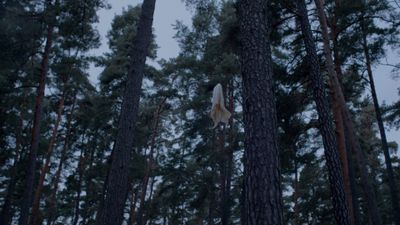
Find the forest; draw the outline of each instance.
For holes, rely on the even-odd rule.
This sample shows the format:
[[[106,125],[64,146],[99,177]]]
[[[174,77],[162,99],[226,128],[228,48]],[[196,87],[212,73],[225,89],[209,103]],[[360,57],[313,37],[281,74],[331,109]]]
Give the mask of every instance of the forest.
[[[96,27],[99,20],[99,11],[111,8],[112,1],[100,0],[0,0],[0,225],[92,225],[329,225],[400,225],[400,154],[397,141],[387,138],[387,134],[400,128],[400,100],[383,104],[375,83],[377,77],[393,82],[400,76],[400,0],[181,0],[192,16],[188,25],[178,20],[174,25],[175,37],[180,49],[176,57],[149,62],[157,58],[158,45],[154,33],[155,6],[160,0],[143,0],[115,15],[106,36],[109,52],[97,55],[90,53],[101,46],[101,37]],[[90,69],[92,65],[102,68],[95,81],[91,81]],[[379,66],[388,67],[391,72],[384,74],[375,69]]]

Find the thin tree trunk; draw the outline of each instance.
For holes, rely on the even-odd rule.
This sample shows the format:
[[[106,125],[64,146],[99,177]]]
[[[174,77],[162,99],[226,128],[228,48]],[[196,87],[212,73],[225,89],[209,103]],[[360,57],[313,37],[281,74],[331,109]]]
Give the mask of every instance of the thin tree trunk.
[[[233,164],[234,138],[233,116],[229,118],[229,132],[228,137],[229,147],[227,152],[223,151],[224,158],[222,159],[227,161],[227,165],[224,169],[225,176],[224,177],[224,186],[222,196],[222,208],[221,225],[230,225],[230,220],[231,206],[230,208],[231,188],[232,170]],[[228,91],[229,103],[229,111],[231,112],[231,116],[234,112],[234,93],[233,80],[231,80]]]
[[[21,208],[20,212],[19,225],[27,225],[29,220],[29,214],[30,208],[32,201],[33,189],[35,178],[36,165],[37,153],[39,145],[40,137],[40,131],[42,115],[43,102],[45,91],[46,80],[49,64],[49,57],[52,45],[53,31],[54,27],[51,23],[47,28],[47,37],[42,60],[41,65],[41,70],[40,75],[39,86],[37,90],[37,94],[35,102],[34,119],[32,131],[31,143],[29,151],[28,166],[26,172],[26,180],[25,187],[22,200]]]
[[[138,199],[138,192],[139,188],[137,189],[132,191],[132,197],[130,210],[129,217],[127,224],[129,225],[133,225],[135,224],[136,212],[136,206]]]
[[[137,220],[137,224],[140,225],[145,225],[146,221],[143,216],[145,207],[146,197],[149,179],[154,166],[154,157],[153,157],[156,139],[156,138],[158,134],[158,128],[160,120],[160,116],[165,103],[167,98],[165,96],[160,103],[154,115],[154,123],[151,140],[150,147],[150,149],[148,157],[148,161],[146,165],[145,174],[142,183],[142,188],[141,192],[140,205],[138,211]]]
[[[318,112],[320,124],[320,130],[323,140],[325,152],[326,162],[328,169],[329,179],[334,211],[336,222],[338,225],[351,224],[346,198],[342,174],[342,170],[338,153],[337,144],[329,108],[328,98],[327,97],[320,68],[319,58],[317,54],[315,42],[313,38],[309,21],[306,5],[304,0],[297,0],[298,13],[300,14],[300,20],[302,32],[304,37],[304,41],[308,57],[308,61],[311,67],[310,74],[311,81]]]
[[[353,148],[361,174],[361,178],[362,186],[364,191],[364,195],[368,205],[369,215],[374,223],[376,225],[381,225],[382,223],[377,206],[376,201],[375,193],[373,191],[371,183],[369,179],[368,172],[365,160],[362,154],[362,150],[360,146],[359,142],[356,137],[356,133],[354,127],[349,110],[347,108],[343,93],[336,73],[335,74],[334,65],[330,48],[329,34],[328,33],[326,17],[322,0],[315,0],[316,5],[319,19],[321,26],[323,42],[324,51],[326,59],[326,64],[331,83],[332,83],[335,89],[334,90],[337,96],[343,112],[345,129],[349,130],[349,140]]]
[[[294,186],[293,197],[294,207],[293,205],[294,210],[293,221],[293,225],[300,225],[299,216],[299,208],[298,204],[299,192],[299,185],[297,160],[295,157],[295,170],[293,186]]]
[[[134,48],[132,54],[131,64],[129,69],[119,121],[118,132],[113,150],[113,154],[107,187],[107,191],[102,218],[101,219],[99,225],[121,225],[123,221],[123,213],[128,193],[129,185],[129,168],[132,149],[135,136],[134,131],[138,112],[141,87],[146,58],[152,38],[152,29],[153,17],[155,6],[155,0],[143,0],[142,9],[137,30],[137,34],[133,43]]]
[[[352,198],[353,204],[352,202],[353,207],[354,219],[354,225],[361,225],[361,216],[359,203],[358,198],[359,194],[358,194],[356,186],[357,186],[356,179],[355,169],[354,165],[354,161],[352,152],[352,146],[349,140],[347,139],[346,138],[346,143],[347,155],[349,171],[349,176],[350,184],[352,192]],[[349,138],[349,132],[346,127],[345,130],[345,136]]]
[[[75,201],[74,208],[74,215],[72,225],[77,225],[80,215],[80,207],[82,183],[83,172],[85,168],[85,165],[86,157],[82,149],[78,165],[78,184]]]
[[[367,70],[371,92],[372,97],[377,121],[381,138],[382,145],[382,149],[384,154],[385,159],[386,169],[390,191],[392,206],[394,220],[396,225],[400,225],[400,211],[398,193],[397,185],[396,184],[394,174],[387,141],[386,134],[382,118],[382,116],[376,91],[372,70],[371,63],[370,54],[368,45],[367,36],[363,19],[361,19],[362,37],[362,44],[364,52],[364,58],[365,56]]]
[[[67,118],[66,131],[64,139],[63,148],[61,154],[60,160],[52,182],[52,192],[50,198],[49,214],[48,223],[50,225],[56,220],[57,197],[57,193],[61,177],[61,174],[63,167],[64,164],[67,159],[67,153],[70,147],[70,141],[72,129],[71,130],[73,116],[75,109],[77,96],[77,92],[75,92],[73,97],[72,106],[69,115]]]
[[[272,64],[269,34],[270,33],[268,13],[267,13],[269,1],[261,0],[240,0],[238,3],[238,14],[240,34],[239,33],[240,42],[239,57],[241,65],[241,70],[243,86],[245,137],[244,168],[244,215],[245,225],[268,225],[272,224],[277,225],[283,224],[283,209],[281,183],[281,174],[279,152],[277,142],[277,122],[275,100],[272,73]]]
[[[104,212],[105,199],[107,192],[107,186],[109,178],[110,170],[108,168],[104,183],[103,184],[102,190],[102,194],[100,199],[98,211],[96,217],[96,224],[99,224],[103,219],[104,215],[103,210]],[[114,150],[113,152],[112,150],[111,154],[107,160],[107,165],[110,169],[111,166],[113,155]]]
[[[29,89],[25,88],[23,94],[23,100],[20,108],[20,112],[18,120],[17,129],[16,141],[15,152],[16,154],[14,160],[14,164],[11,170],[10,179],[7,186],[6,195],[0,216],[0,224],[10,224],[12,219],[13,214],[12,207],[12,203],[14,191],[17,183],[17,173],[20,166],[20,161],[22,157],[22,151],[21,153],[22,145],[23,120],[25,113],[25,109],[27,102],[27,93]]]
[[[226,156],[227,156],[225,148],[225,128],[226,130],[225,123],[223,126],[219,125],[217,128],[218,145],[219,145],[217,148],[219,152],[220,156],[219,155],[220,176],[220,191],[221,189],[220,196],[220,200],[221,220],[221,225],[227,225],[228,221],[228,219],[224,213],[225,213],[226,201],[225,197],[226,193],[226,163]]]
[[[33,201],[31,217],[30,221],[30,225],[37,225],[39,221],[39,217],[38,212],[39,214],[40,201],[46,175],[47,174],[49,170],[50,162],[54,147],[57,137],[58,133],[58,129],[62,118],[64,107],[65,98],[66,92],[66,85],[67,79],[64,79],[63,90],[59,103],[58,109],[57,112],[57,116],[52,132],[52,136],[49,143],[48,150],[47,150],[45,162],[41,169],[39,181],[37,185],[34,197],[34,201]]]
[[[343,73],[341,67],[342,62],[341,62],[339,50],[338,39],[338,26],[337,22],[338,22],[339,13],[341,6],[341,0],[335,0],[334,16],[333,17],[331,29],[333,47],[333,51],[335,70],[337,75],[340,83],[342,83]]]
[[[86,204],[86,207],[81,210],[80,207],[80,201],[82,188],[82,184],[84,177],[86,182],[86,188],[85,192],[87,201],[91,201],[91,195],[95,195],[94,186],[95,185],[92,181],[92,176],[85,174],[85,171],[93,171],[93,168],[95,160],[96,143],[95,140],[98,135],[98,130],[96,130],[90,142],[91,143],[91,147],[89,152],[85,151],[85,156],[82,164],[78,173],[79,177],[78,183],[77,198],[75,210],[77,221],[79,221],[79,217],[82,217],[80,224],[86,225],[89,218],[90,218],[91,214],[90,212],[91,204]],[[79,199],[78,197],[79,194]]]

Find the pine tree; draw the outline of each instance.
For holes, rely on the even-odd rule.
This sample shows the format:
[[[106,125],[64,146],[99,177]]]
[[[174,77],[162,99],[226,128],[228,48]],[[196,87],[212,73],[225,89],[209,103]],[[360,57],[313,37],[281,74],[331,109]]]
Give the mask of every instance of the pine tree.
[[[311,70],[310,77],[313,84],[314,93],[314,97],[317,105],[317,109],[319,117],[321,134],[323,138],[325,153],[329,175],[329,181],[330,183],[336,222],[338,224],[351,224],[345,194],[343,181],[342,170],[339,159],[336,140],[334,134],[334,130],[331,117],[322,77],[321,74],[320,67],[315,45],[311,31],[305,2],[303,0],[299,0],[297,3],[298,11],[300,15],[301,27],[303,33],[305,46],[307,51],[309,66],[310,64]]]
[[[243,223],[248,225],[263,224],[283,224],[282,211],[282,199],[279,156],[277,142],[277,128],[275,102],[272,74],[272,66],[270,44],[268,35],[270,31],[268,25],[269,16],[266,12],[268,3],[267,1],[244,1],[239,1],[238,10],[238,16],[240,31],[240,48],[239,52],[243,83],[245,138],[244,169],[244,197],[243,201],[244,219]],[[266,188],[268,192],[264,191]]]
[[[112,155],[110,171],[108,177],[108,182],[106,188],[106,195],[104,207],[99,213],[99,224],[122,224],[123,216],[123,211],[128,193],[128,183],[129,161],[133,144],[133,133],[137,116],[140,96],[144,65],[151,40],[153,15],[155,6],[155,0],[146,0],[143,2],[141,15],[138,26],[138,31],[133,43],[134,48],[132,54],[132,63],[129,69],[127,81],[125,89],[119,122],[119,128]]]
[[[56,15],[55,9],[59,3],[57,0],[53,5],[51,1],[47,1],[46,8],[48,14],[52,15],[46,30],[46,43],[45,45],[41,63],[41,70],[39,79],[35,107],[34,124],[33,122],[32,132],[31,143],[29,151],[29,165],[26,171],[26,185],[21,206],[21,211],[19,221],[19,225],[27,225],[29,217],[29,210],[31,205],[32,197],[33,193],[32,192],[34,184],[35,176],[35,172],[37,156],[37,152],[39,147],[40,131],[42,116],[42,109],[43,99],[45,94],[46,78],[48,73],[50,52],[52,47],[54,24],[54,18],[51,18]]]

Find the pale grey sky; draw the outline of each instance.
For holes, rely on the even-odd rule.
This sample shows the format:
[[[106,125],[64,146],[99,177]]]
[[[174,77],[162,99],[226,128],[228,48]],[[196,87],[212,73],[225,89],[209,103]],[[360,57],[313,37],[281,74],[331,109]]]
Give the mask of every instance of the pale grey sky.
[[[156,37],[156,42],[159,47],[157,51],[158,60],[161,59],[167,59],[172,58],[178,55],[179,49],[178,43],[174,39],[175,31],[173,27],[177,20],[184,21],[185,24],[190,25],[191,23],[191,15],[181,0],[157,0],[153,24],[154,30]],[[112,8],[107,10],[103,9],[99,11],[99,22],[96,26],[100,33],[102,46],[98,49],[92,51],[92,55],[100,55],[109,50],[108,47],[106,35],[111,28],[111,23],[115,15],[121,14],[124,8],[127,9],[128,6],[135,6],[140,3],[142,3],[142,0],[108,0]],[[97,78],[103,68],[96,68],[92,67],[90,70],[90,79],[94,84],[98,84]]]
[[[182,0],[157,0],[156,4],[156,8],[154,16],[154,23],[153,25],[156,37],[156,42],[159,47],[158,52],[157,50],[158,59],[165,59],[172,58],[178,55],[179,49],[178,43],[174,39],[175,31],[173,28],[173,24],[178,20],[182,21],[187,25],[191,25],[191,13],[185,6]],[[130,5],[134,6],[142,2],[142,0],[108,0],[112,8],[108,10],[103,9],[99,13],[99,22],[96,26],[100,33],[102,45],[99,49],[92,51],[92,55],[100,55],[108,50],[107,40],[105,36],[110,29],[112,20],[116,14],[121,14],[122,10]],[[377,93],[381,104],[384,100],[388,105],[399,99],[398,90],[400,86],[400,79],[393,80],[391,76],[391,68],[386,66],[376,66],[374,71]],[[92,66],[90,70],[90,79],[94,84],[98,83],[97,78],[103,68],[96,68]],[[389,141],[396,141],[400,143],[400,131],[391,130],[387,134]],[[394,64],[400,62],[399,56],[390,51],[387,58],[388,62]]]

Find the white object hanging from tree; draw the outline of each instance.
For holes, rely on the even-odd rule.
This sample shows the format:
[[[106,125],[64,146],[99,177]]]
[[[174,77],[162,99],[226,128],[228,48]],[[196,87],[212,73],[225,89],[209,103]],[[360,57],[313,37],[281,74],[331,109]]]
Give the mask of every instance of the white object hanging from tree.
[[[220,122],[226,123],[227,124],[231,114],[225,107],[224,102],[223,92],[221,84],[217,84],[214,88],[213,90],[212,103],[212,108],[210,113],[210,117],[211,117],[214,123],[214,124],[213,128],[217,127]]]

